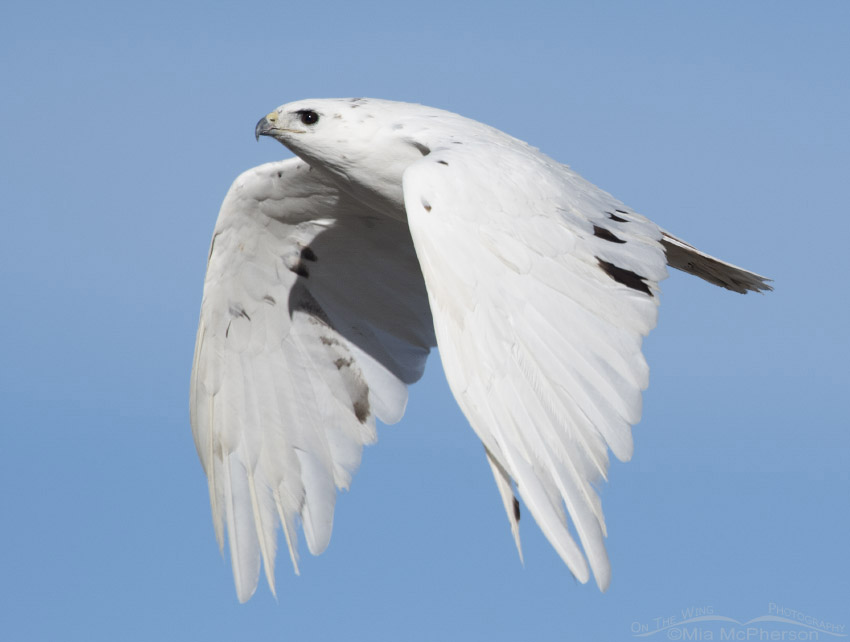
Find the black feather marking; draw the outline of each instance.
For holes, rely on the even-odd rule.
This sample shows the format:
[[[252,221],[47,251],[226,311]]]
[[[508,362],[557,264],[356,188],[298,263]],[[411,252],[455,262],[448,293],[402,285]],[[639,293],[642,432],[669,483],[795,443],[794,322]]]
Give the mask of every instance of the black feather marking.
[[[361,424],[365,423],[369,416],[370,408],[368,397],[368,393],[367,395],[358,400],[353,403],[353,409],[356,417]]]
[[[513,497],[513,511],[514,517],[517,522],[520,520],[520,505],[516,497]]]
[[[229,311],[231,315],[231,318],[226,328],[225,334],[225,338],[229,338],[229,332],[233,319],[240,317],[244,318],[250,322],[251,318],[248,314],[243,308],[239,308],[231,307]]]
[[[596,257],[600,267],[614,280],[624,285],[637,291],[643,292],[653,297],[653,295],[646,282],[646,278],[639,275],[632,271],[617,266],[598,257]]]
[[[290,268],[290,271],[301,277],[308,278],[309,276],[309,272],[306,267],[300,261]]]
[[[438,160],[437,163],[447,166],[448,166],[448,163],[446,161],[442,160]]]
[[[214,250],[214,248],[217,237],[220,233],[220,232],[214,234],[212,239],[208,256],[208,263],[211,258],[213,254]]]
[[[594,225],[593,228],[594,232],[594,236],[598,237],[604,240],[616,243],[625,243],[625,241],[619,238],[607,229]]]
[[[251,318],[244,309],[245,308],[232,306],[229,308],[229,312],[232,318],[242,317],[246,319],[250,322]]]
[[[317,261],[317,257],[314,251],[308,245],[302,248],[300,255],[300,259],[314,262]]]
[[[353,360],[352,358],[345,359],[343,358],[337,358],[334,362],[334,364],[338,370],[342,370],[342,368],[347,367],[351,367]]]
[[[423,144],[416,141],[411,140],[407,141],[420,152],[422,156],[427,156],[431,153],[431,149],[427,146]]]
[[[606,212],[606,213],[610,219],[615,221],[624,223],[629,221],[626,219],[622,218],[611,212]],[[627,213],[620,210],[616,210],[614,211],[619,212],[624,214]]]

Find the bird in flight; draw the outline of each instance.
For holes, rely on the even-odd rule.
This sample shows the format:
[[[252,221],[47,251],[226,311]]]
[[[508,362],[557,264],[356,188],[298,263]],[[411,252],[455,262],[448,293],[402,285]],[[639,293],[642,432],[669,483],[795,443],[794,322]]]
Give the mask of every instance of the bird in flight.
[[[226,531],[238,599],[246,602],[257,588],[261,564],[273,594],[278,524],[297,574],[299,525],[311,554],[322,553],[330,539],[337,489],[347,489],[360,463],[363,446],[376,441],[376,419],[392,424],[403,417],[409,385],[421,378],[430,349],[438,346],[451,391],[484,447],[520,555],[520,499],[574,576],[583,583],[593,574],[601,591],[610,583],[610,565],[604,545],[606,527],[595,483],[606,478],[609,450],[623,462],[633,455],[631,426],[639,421],[649,370],[641,351],[642,340],[656,324],[660,283],[669,265],[738,293],[772,289],[765,278],[712,257],[666,231],[540,151],[496,129],[452,113],[415,104],[358,98],[304,100],[280,106],[258,122],[255,135],[275,138],[295,154],[295,158],[262,165],[239,175],[223,201],[210,246],[191,380],[191,422],[197,450],[208,479],[215,533],[222,550]]]

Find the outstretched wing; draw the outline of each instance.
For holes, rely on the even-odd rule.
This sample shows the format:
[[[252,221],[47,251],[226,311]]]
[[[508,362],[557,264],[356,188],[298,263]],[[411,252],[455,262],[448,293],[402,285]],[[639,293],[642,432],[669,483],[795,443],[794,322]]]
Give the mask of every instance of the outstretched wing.
[[[640,419],[642,390],[648,385],[648,368],[641,352],[641,340],[657,322],[658,282],[667,276],[660,229],[566,168],[517,142],[515,146],[478,144],[439,148],[407,169],[404,178],[404,197],[411,231],[428,290],[442,360],[453,393],[484,444],[519,547],[518,506],[512,494],[512,482],[551,543],[580,582],[589,580],[587,561],[571,535],[563,508],[564,503],[601,590],[609,584],[610,567],[603,541],[605,525],[594,482],[606,475],[609,447],[621,461],[632,456],[631,426]]]
[[[196,446],[209,482],[214,526],[221,547],[227,530],[238,598],[244,603],[256,590],[261,558],[273,593],[277,522],[281,523],[297,573],[296,516],[300,518],[310,552],[320,554],[330,539],[336,488],[347,488],[359,464],[363,445],[376,441],[375,418],[391,424],[402,417],[407,399],[406,385],[420,378],[429,350],[436,343],[424,284],[406,224],[377,215],[334,189],[324,174],[297,158],[258,167],[239,176],[223,202],[210,249],[191,383],[191,420]]]

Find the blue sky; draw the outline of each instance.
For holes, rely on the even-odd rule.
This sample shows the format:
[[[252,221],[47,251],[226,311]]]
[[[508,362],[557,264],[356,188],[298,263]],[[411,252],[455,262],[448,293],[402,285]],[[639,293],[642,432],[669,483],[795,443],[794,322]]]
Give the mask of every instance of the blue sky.
[[[848,408],[848,223],[850,4],[842,2],[453,3],[439,0],[412,7],[378,2],[178,3],[5,3],[0,11],[0,192],[2,196],[0,394],[5,461],[0,469],[0,638],[11,640],[627,640],[638,626],[698,606],[743,622],[765,614],[772,603],[850,628],[848,564],[850,419]],[[614,463],[603,497],[614,580],[608,593],[575,582],[530,519],[522,523],[526,565],[520,564],[481,448],[450,395],[436,356],[413,394],[403,423],[381,429],[350,491],[339,499],[331,547],[316,559],[303,550],[300,578],[280,558],[277,603],[263,585],[248,605],[237,604],[228,561],[218,556],[205,484],[188,425],[188,383],[208,244],[220,202],[233,178],[243,169],[290,154],[271,140],[253,141],[254,123],[271,109],[295,98],[369,96],[425,103],[476,118],[528,141],[700,248],[774,278],[776,291],[765,296],[729,294],[678,272],[664,282],[659,327],[644,344],[652,372],[632,463]]]

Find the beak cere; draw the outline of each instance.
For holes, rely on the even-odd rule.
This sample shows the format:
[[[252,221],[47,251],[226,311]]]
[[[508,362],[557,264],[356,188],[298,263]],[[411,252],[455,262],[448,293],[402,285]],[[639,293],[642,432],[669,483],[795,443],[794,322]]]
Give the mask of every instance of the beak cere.
[[[270,130],[274,129],[278,118],[278,113],[275,110],[259,120],[255,128],[255,137],[257,141],[261,135],[272,135]]]

